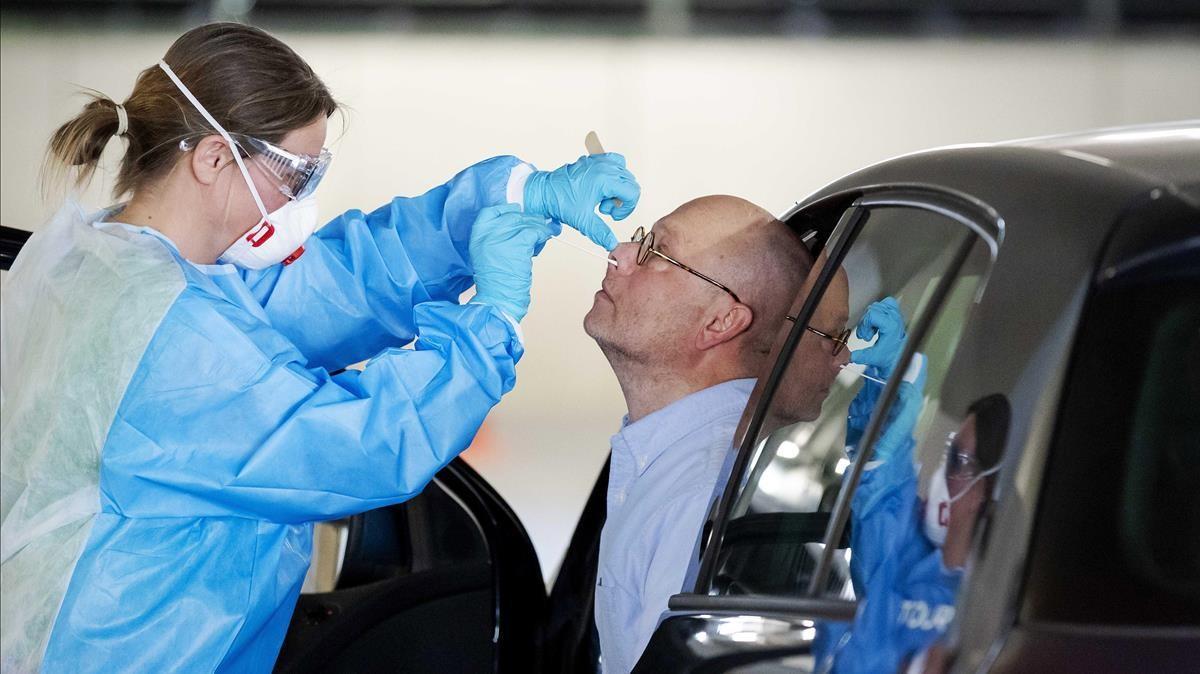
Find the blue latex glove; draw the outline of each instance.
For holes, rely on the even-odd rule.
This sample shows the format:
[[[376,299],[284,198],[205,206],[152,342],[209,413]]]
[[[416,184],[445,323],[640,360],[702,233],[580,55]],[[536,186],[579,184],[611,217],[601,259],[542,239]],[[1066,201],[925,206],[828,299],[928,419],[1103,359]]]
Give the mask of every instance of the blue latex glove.
[[[881,438],[877,443],[873,460],[888,460],[902,448],[906,439],[911,442],[912,431],[920,412],[926,376],[926,359],[923,353],[916,353],[905,379],[900,385],[896,398],[891,407]],[[848,412],[846,443],[854,454],[884,386],[865,380],[851,403]],[[867,371],[878,370],[875,366],[870,366]]]
[[[913,432],[923,406],[923,395],[926,378],[926,359],[924,354],[918,353],[913,356],[912,365],[899,387],[896,398],[889,410],[887,422],[880,438],[876,444],[872,460],[886,462],[904,455],[906,449],[909,456],[914,443]]]
[[[886,380],[889,377],[903,349],[906,339],[906,330],[903,316],[898,301],[893,297],[889,296],[870,305],[856,327],[856,337],[868,341],[873,337],[878,337],[872,346],[851,352],[850,362],[878,368],[876,372],[867,372]]]
[[[856,337],[868,341],[877,335],[875,343],[869,347],[851,352],[850,362],[866,365],[865,374],[887,382],[905,345],[906,335],[904,320],[897,300],[890,296],[870,305],[856,327]],[[847,444],[855,447],[883,388],[883,386],[865,379],[849,408]]]
[[[473,264],[476,293],[473,301],[492,305],[519,322],[526,315],[530,302],[530,291],[532,280],[532,259],[550,238],[561,232],[561,225],[548,220],[544,217],[523,212],[518,204],[504,204],[481,209],[472,228],[469,243],[469,253]]]
[[[524,206],[527,213],[543,215],[578,230],[595,243],[610,251],[617,246],[618,240],[610,228],[594,213],[598,204],[601,213],[609,215],[615,220],[625,219],[634,209],[640,197],[640,187],[633,175],[626,169],[624,156],[616,153],[581,156],[575,163],[565,165],[551,172],[538,171],[528,177],[524,192]],[[616,200],[621,200],[621,205],[617,207]]]

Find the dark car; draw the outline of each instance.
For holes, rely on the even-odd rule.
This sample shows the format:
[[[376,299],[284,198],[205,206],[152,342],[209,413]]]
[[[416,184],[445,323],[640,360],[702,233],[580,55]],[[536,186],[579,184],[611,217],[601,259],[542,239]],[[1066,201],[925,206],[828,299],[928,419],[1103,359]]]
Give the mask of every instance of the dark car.
[[[974,403],[1000,395],[1012,412],[998,436],[1003,460],[987,502],[967,531],[968,559],[954,618],[941,647],[954,671],[1200,671],[1200,124],[1125,129],[918,153],[871,166],[834,183],[798,205],[784,219],[830,258],[811,297],[796,299],[801,315],[771,373],[761,379],[744,418],[738,458],[711,523],[695,584],[671,600],[672,614],[658,627],[637,672],[808,671],[825,666],[809,653],[819,626],[852,619],[858,609],[848,577],[847,529],[854,489],[872,455],[863,450],[853,464],[845,459],[841,439],[854,380],[836,383],[818,420],[775,429],[773,410],[787,407],[789,355],[824,286],[839,265],[849,274],[852,318],[867,301],[894,294],[910,319],[908,343],[898,371],[918,352],[928,358],[928,374],[915,448],[923,484]],[[876,440],[900,382],[888,380],[862,442]],[[946,618],[914,604],[896,618],[921,628]]]
[[[923,406],[912,437],[922,499],[951,433],[961,432],[976,402],[1001,398],[1010,412],[1002,428],[988,430],[1002,457],[984,503],[961,535],[966,562],[955,612],[906,607],[911,626],[938,629],[939,657],[955,671],[1200,671],[1200,123],[1132,128],[915,153],[865,168],[811,195],[783,218],[818,258],[815,287],[792,304],[797,320],[779,334],[770,370],[762,373],[733,442],[737,457],[699,536],[699,554],[636,669],[643,672],[764,672],[821,670],[813,643],[823,628],[852,621],[861,607],[850,573],[854,497],[897,398],[899,376],[878,385],[844,371],[829,390],[819,418],[800,419],[793,400],[803,365],[792,360],[826,291],[844,274],[852,319],[881,297],[895,297],[907,321],[908,339],[896,372],[905,372],[918,353],[925,363]],[[608,470],[600,473],[549,594],[535,552],[519,520],[496,492],[462,460],[454,460],[417,499],[326,528],[313,565],[328,587],[301,596],[276,670],[284,672],[592,672],[598,663],[592,597]],[[853,461],[845,455],[847,409],[862,386],[880,386]]]

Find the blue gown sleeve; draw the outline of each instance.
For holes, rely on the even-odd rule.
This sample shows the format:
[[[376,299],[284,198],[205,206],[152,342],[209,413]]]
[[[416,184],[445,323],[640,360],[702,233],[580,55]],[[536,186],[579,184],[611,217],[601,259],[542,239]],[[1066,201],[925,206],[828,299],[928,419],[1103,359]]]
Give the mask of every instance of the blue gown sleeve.
[[[510,180],[533,170],[514,156],[501,156],[470,166],[447,182],[417,197],[397,197],[368,214],[351,209],[324,226],[305,244],[305,252],[294,264],[241,273],[257,302],[263,306],[274,327],[290,339],[312,363],[333,370],[366,359],[386,347],[403,345],[414,337],[413,308],[424,301],[454,301],[473,284],[468,248],[471,226],[482,207],[506,203]]]
[[[906,448],[890,461],[868,465],[852,498],[850,542],[853,553],[849,564],[856,597],[868,594],[876,576],[884,565],[895,562],[895,554],[908,545],[913,533],[918,533],[912,522],[912,514],[917,502],[917,472],[911,460],[911,448],[913,444],[910,438]]]
[[[941,562],[941,550],[926,540],[918,520],[917,473],[911,459],[913,443],[911,439],[891,460],[876,465],[866,470],[852,500],[851,573],[859,606],[848,637],[844,636],[845,626],[830,626],[824,648],[834,650],[833,671],[844,674],[895,671],[915,652],[929,645],[944,633],[954,615],[954,602],[961,572],[946,570]]]
[[[882,570],[874,579],[876,583],[861,602],[850,633],[836,653],[833,671],[843,674],[851,674],[899,671],[908,660],[943,636],[955,616],[954,604],[962,571],[945,569],[941,562],[941,549],[913,540],[914,547],[901,552],[897,559]]]
[[[336,518],[403,501],[420,492],[433,475],[468,446],[489,410],[515,384],[515,365],[523,350],[512,325],[493,308],[478,304],[421,303],[412,312],[420,336],[413,349],[388,349],[370,361],[362,372],[348,371],[332,378],[322,368],[306,369],[302,355],[281,335],[236,307],[186,292],[168,313],[142,359],[118,410],[101,456],[102,508],[128,517],[231,516],[294,523]]]

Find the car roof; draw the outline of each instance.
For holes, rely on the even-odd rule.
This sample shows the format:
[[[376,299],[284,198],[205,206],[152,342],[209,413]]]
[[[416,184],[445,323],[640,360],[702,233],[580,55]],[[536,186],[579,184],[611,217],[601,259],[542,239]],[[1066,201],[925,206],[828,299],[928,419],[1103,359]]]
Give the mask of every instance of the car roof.
[[[1117,170],[1140,174],[1146,177],[1172,186],[1183,187],[1200,183],[1200,119],[1188,121],[1150,125],[1101,129],[1085,132],[1023,139],[999,144],[1026,147],[1062,153],[1086,161],[1091,161]]]
[[[968,195],[994,208],[1010,226],[1052,220],[1059,227],[1070,227],[1077,222],[1103,238],[1095,229],[1098,222],[1114,223],[1132,198],[1156,188],[1165,188],[1196,207],[1200,207],[1200,120],[1114,128],[993,143],[949,146],[907,154],[868,166],[830,184],[800,203],[800,208],[838,192],[873,185],[924,185]]]

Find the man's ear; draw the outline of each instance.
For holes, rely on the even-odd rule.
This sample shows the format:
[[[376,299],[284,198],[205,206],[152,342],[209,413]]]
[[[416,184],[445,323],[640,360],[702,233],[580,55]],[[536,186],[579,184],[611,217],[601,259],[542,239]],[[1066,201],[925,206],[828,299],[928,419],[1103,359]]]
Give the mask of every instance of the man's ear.
[[[753,320],[752,310],[746,305],[736,302],[727,310],[717,311],[708,315],[706,322],[697,336],[696,348],[701,351],[713,348],[729,341],[748,330]]]
[[[193,174],[197,181],[205,185],[211,185],[215,183],[220,173],[229,163],[234,161],[230,148],[222,137],[215,135],[211,135],[201,139],[191,153],[191,159],[190,166]]]

